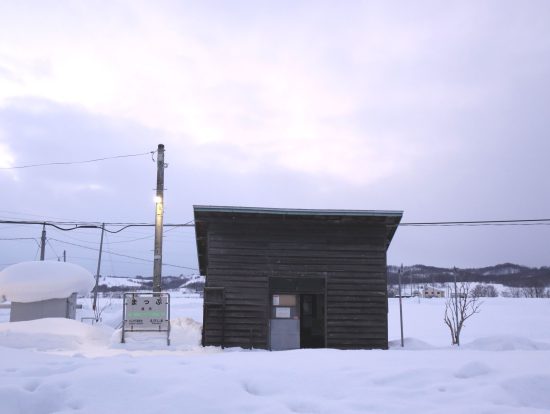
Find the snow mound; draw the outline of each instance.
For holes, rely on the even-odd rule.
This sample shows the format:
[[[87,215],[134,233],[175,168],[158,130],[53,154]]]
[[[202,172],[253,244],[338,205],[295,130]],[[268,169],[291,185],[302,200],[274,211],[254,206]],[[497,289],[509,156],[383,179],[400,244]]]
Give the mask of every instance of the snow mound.
[[[69,297],[74,292],[83,295],[89,293],[94,284],[94,279],[91,273],[80,266],[71,263],[52,261],[30,261],[9,266],[0,273],[0,295],[4,295],[7,299],[13,302],[30,302]]]
[[[170,346],[166,345],[166,332],[159,333],[153,332],[125,332],[125,343],[121,344],[121,329],[117,329],[111,336],[110,345],[113,348],[121,348],[131,350],[155,350],[160,349],[177,351],[194,349],[200,346],[201,340],[201,324],[190,318],[171,319]]]
[[[458,378],[465,379],[471,378],[487,374],[491,372],[491,369],[486,365],[480,362],[475,361],[467,364],[463,366],[455,372],[454,376]]]
[[[504,351],[527,350],[550,350],[550,344],[546,343],[538,342],[522,337],[511,336],[507,335],[500,335],[498,336],[483,337],[464,345],[463,348],[472,350],[491,351]]]
[[[399,349],[412,350],[423,350],[434,349],[434,347],[426,342],[415,338],[404,338],[404,346],[402,349],[400,340],[395,340],[389,341],[389,348],[399,350]]]
[[[0,324],[0,346],[22,349],[34,349],[40,351],[78,350],[83,347],[92,346],[101,346],[106,347],[113,330],[111,328],[103,326],[93,326],[81,323],[74,320],[62,318],[44,318],[29,321],[4,323]]]

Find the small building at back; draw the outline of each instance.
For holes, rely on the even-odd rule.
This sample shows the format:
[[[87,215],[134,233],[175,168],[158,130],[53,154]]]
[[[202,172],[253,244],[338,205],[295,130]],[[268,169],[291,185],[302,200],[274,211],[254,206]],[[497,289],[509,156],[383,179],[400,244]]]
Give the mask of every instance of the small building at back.
[[[388,343],[386,252],[402,216],[402,211],[314,210],[203,206],[193,206],[200,273],[206,277],[204,297],[202,345],[250,347],[277,350],[302,348],[387,349]]]
[[[88,294],[93,286],[94,278],[89,271],[75,264],[55,261],[31,261],[18,263],[7,267],[0,272],[0,295],[4,296],[11,301],[10,322],[16,322],[55,317],[76,319],[77,294]]]

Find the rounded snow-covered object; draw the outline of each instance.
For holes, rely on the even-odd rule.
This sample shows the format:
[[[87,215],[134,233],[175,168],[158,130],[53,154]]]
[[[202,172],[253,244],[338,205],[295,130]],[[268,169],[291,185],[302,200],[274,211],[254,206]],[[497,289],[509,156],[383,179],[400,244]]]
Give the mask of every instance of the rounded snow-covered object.
[[[94,277],[89,271],[78,265],[66,262],[48,261],[30,261],[16,264],[7,267],[0,272],[0,296],[5,296],[7,300],[14,302],[34,302],[52,299],[66,298],[75,293],[84,295],[90,292],[94,284]]]

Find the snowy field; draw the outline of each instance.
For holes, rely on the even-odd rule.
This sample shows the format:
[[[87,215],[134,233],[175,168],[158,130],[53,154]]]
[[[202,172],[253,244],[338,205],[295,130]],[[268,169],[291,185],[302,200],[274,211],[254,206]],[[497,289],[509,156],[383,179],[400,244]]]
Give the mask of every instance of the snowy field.
[[[399,347],[398,300],[390,300],[390,331],[391,349],[387,351],[300,350],[281,352],[254,350],[203,348],[199,347],[202,300],[197,297],[172,297],[173,344],[168,348],[161,338],[148,338],[135,334],[127,344],[119,344],[120,333],[116,329],[121,319],[121,300],[102,300],[104,324],[95,326],[65,319],[47,319],[9,324],[9,310],[0,309],[0,413],[95,413],[443,413],[548,413],[550,409],[550,299],[485,298],[480,314],[469,320],[462,336],[463,346],[459,349],[450,347],[450,336],[442,321],[445,301],[437,299],[405,299],[404,308],[406,347]],[[91,316],[89,299],[81,299],[84,306],[77,317]]]

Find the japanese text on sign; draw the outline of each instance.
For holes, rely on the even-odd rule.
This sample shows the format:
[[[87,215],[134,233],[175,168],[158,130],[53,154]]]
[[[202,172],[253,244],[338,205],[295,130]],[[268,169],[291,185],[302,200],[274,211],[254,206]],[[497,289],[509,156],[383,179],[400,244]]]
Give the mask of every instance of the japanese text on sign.
[[[150,295],[139,295],[127,295],[124,302],[125,310],[125,317],[124,324],[126,330],[156,330],[163,331],[168,329],[168,311],[169,301],[168,296]]]

